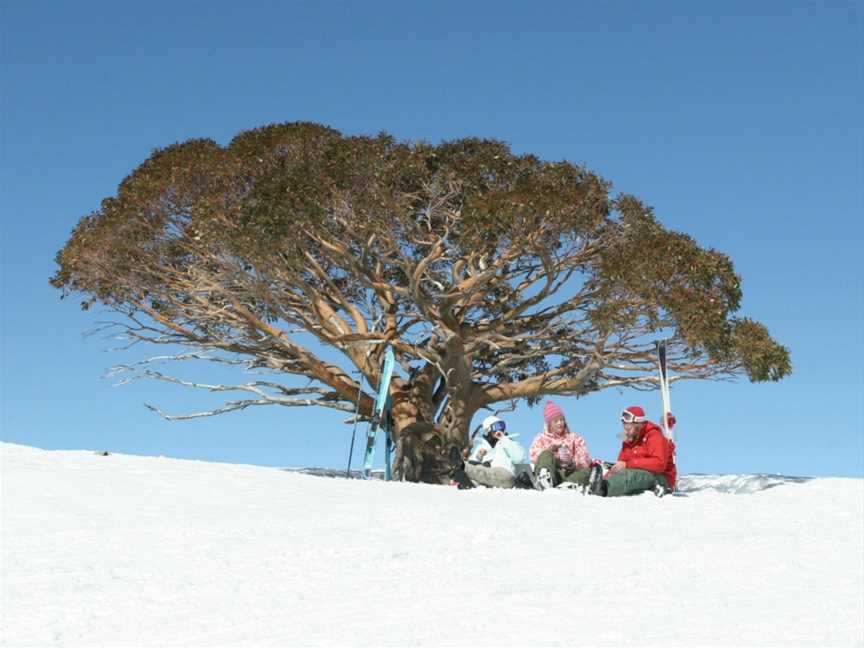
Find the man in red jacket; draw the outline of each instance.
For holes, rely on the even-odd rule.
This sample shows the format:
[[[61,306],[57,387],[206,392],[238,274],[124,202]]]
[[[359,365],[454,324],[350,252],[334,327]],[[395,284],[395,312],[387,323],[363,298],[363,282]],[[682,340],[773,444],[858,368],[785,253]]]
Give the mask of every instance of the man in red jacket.
[[[633,405],[621,412],[621,420],[623,427],[623,443],[616,462],[604,476],[600,466],[593,467],[589,480],[589,490],[592,494],[606,496],[617,496],[638,494],[647,490],[653,490],[660,495],[674,489],[677,473],[674,461],[674,443],[666,437],[657,425],[647,420],[643,408]],[[668,420],[671,428],[675,420],[670,413]]]

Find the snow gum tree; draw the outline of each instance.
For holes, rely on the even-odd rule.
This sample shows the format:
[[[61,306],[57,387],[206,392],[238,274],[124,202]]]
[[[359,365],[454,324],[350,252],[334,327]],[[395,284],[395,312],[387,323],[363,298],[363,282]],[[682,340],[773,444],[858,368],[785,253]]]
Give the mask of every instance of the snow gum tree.
[[[726,254],[700,247],[690,236],[665,229],[641,200],[627,194],[610,195],[610,184],[582,166],[515,154],[499,140],[462,139],[436,145],[396,141],[391,136],[349,137],[315,123],[287,123],[245,131],[224,147],[202,138],[156,150],[95,212],[83,218],[58,256],[52,284],[65,294],[83,294],[83,308],[99,302],[121,315],[117,323],[130,340],[184,348],[160,361],[207,360],[254,369],[263,379],[236,385],[190,383],[158,371],[146,362],[119,367],[134,374],[215,390],[241,390],[250,395],[213,410],[173,418],[210,415],[260,404],[318,405],[370,417],[385,344],[393,348],[400,368],[391,384],[397,473],[405,479],[438,482],[444,478],[448,448],[467,445],[471,418],[479,410],[522,400],[532,404],[549,394],[582,396],[606,388],[656,389],[654,342],[667,338],[670,367],[677,379],[712,379],[744,375],[753,381],[779,380],[792,370],[788,350],[773,340],[764,325],[736,315],[741,299],[740,280]]]

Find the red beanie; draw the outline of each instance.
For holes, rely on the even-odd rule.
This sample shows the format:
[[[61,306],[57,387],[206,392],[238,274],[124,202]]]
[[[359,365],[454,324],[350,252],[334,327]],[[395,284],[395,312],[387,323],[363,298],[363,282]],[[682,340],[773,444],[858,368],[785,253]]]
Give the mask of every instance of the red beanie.
[[[551,401],[547,401],[544,407],[544,422],[548,423],[551,420],[559,416],[563,416],[563,412],[560,407]]]

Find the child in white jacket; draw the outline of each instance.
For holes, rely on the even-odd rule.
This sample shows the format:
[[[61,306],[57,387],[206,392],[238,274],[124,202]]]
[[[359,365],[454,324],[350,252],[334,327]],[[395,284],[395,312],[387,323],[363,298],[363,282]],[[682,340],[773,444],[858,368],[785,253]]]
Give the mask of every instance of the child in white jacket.
[[[473,450],[469,457],[464,469],[468,477],[478,484],[490,487],[513,488],[516,477],[516,467],[527,462],[527,451],[507,434],[505,422],[496,416],[488,416],[482,423],[484,435],[481,441]]]

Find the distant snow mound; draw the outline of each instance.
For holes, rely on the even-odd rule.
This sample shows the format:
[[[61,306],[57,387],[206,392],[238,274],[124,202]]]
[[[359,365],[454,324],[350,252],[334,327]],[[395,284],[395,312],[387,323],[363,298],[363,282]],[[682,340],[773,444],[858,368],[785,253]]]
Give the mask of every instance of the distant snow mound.
[[[687,474],[679,477],[677,485],[678,492],[685,494],[690,494],[702,491],[712,491],[729,494],[749,494],[785,485],[805,483],[813,478],[807,477],[791,476],[775,474],[728,474],[724,475],[708,474]],[[348,476],[345,470],[329,468],[306,467],[304,468],[286,468],[285,470],[322,477],[337,478],[344,478]],[[371,475],[372,479],[384,479],[383,470],[373,470]],[[362,470],[351,470],[350,478],[357,479],[362,478]]]
[[[353,479],[359,479],[363,478],[363,470],[351,470],[349,475],[345,469],[341,469],[314,467],[296,467],[294,468],[284,468],[286,471],[322,477],[335,478],[344,478],[349,477]],[[384,471],[381,469],[375,469],[370,472],[373,479],[384,480]]]
[[[709,490],[730,494],[749,494],[785,485],[806,483],[812,479],[808,477],[790,476],[774,474],[734,474],[722,475],[700,474],[687,474],[679,477],[677,485],[679,492],[687,494]]]

